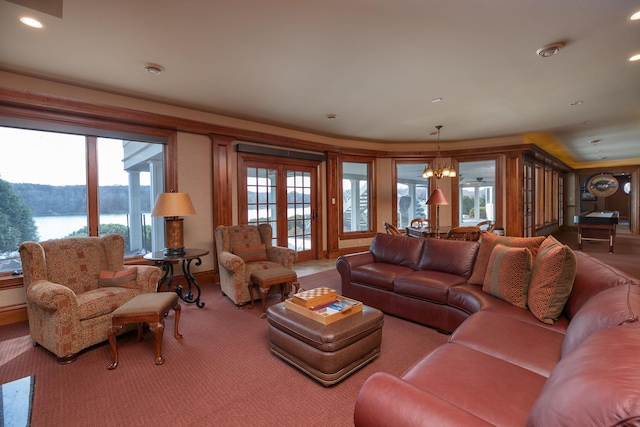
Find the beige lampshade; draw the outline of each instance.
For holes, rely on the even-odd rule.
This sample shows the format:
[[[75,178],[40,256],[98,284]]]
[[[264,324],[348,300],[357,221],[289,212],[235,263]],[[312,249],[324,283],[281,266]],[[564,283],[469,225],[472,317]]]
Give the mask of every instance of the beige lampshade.
[[[428,200],[427,200],[426,204],[431,205],[449,205],[449,202],[446,197],[444,193],[440,188],[436,188],[431,194]]]
[[[188,193],[181,193],[171,192],[169,193],[162,193],[158,194],[151,216],[172,217],[178,217],[192,215],[196,214],[195,210]]]

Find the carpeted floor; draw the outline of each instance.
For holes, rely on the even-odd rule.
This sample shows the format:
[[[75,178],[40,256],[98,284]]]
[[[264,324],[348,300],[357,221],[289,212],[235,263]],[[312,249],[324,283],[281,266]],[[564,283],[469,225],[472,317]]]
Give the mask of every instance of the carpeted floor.
[[[337,385],[326,388],[271,354],[268,345],[267,320],[260,318],[259,304],[253,309],[238,310],[216,287],[206,285],[203,296],[206,306],[201,309],[183,303],[180,330],[184,338],[178,341],[173,338],[173,313],[167,318],[163,344],[164,365],[154,365],[155,345],[152,331],[147,331],[141,344],[135,341],[135,332],[118,338],[119,366],[114,372],[106,370],[112,358],[108,344],[100,344],[82,353],[76,362],[65,366],[59,365],[54,356],[42,348],[31,346],[27,322],[0,327],[0,384],[30,375],[35,375],[32,426],[352,426],[354,402],[364,381],[375,372],[382,370],[399,376],[425,355],[446,341],[447,337],[431,329],[386,315],[380,357]],[[334,270],[300,278],[302,287],[309,289],[323,285],[340,289],[338,273]],[[279,303],[279,298],[268,299],[268,305]]]

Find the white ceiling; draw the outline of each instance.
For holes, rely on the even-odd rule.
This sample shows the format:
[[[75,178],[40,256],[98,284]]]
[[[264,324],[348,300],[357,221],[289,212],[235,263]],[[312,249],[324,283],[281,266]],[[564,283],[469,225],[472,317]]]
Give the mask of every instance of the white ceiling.
[[[640,53],[640,21],[629,21],[630,14],[640,10],[640,2],[627,0],[393,0],[181,0],[64,0],[62,19],[0,0],[0,69],[8,71],[329,136],[388,143],[433,140],[428,134],[441,123],[443,150],[447,142],[536,133],[547,133],[567,151],[564,160],[577,167],[606,157],[605,164],[628,158],[640,163],[640,63],[626,61],[631,55]],[[558,55],[541,59],[535,50],[554,41],[566,43]],[[18,22],[18,17],[27,13],[44,21],[45,29],[35,30]],[[166,70],[155,77],[142,70],[146,63],[161,64]],[[327,114],[337,114],[337,120],[326,120]]]

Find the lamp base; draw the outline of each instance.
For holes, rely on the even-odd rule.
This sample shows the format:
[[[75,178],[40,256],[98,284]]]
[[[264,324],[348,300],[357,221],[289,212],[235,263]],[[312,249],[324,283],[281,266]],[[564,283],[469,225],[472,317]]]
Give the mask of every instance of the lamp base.
[[[166,256],[184,256],[185,254],[184,247],[180,248],[165,248],[164,252],[162,253]]]
[[[185,254],[184,248],[183,229],[183,219],[174,217],[165,217],[165,226],[166,230],[165,243],[166,247],[164,251],[164,256],[173,255],[181,256]]]

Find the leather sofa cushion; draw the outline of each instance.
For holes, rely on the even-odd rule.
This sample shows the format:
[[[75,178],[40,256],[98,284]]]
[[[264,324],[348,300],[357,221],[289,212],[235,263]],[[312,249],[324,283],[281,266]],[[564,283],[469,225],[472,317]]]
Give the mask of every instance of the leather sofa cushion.
[[[576,258],[572,250],[558,241],[552,236],[548,236],[541,245],[534,263],[528,294],[528,307],[534,316],[543,322],[552,324],[559,318],[565,306],[571,292],[576,272]]]
[[[425,239],[416,238],[378,233],[374,238],[370,246],[370,251],[373,255],[376,262],[381,263],[393,264],[407,267],[416,270],[418,266],[423,244]]]
[[[551,374],[530,412],[526,426],[556,426],[560,425],[575,426],[628,426],[640,424],[640,359],[640,329],[637,321],[631,325],[614,327],[599,331],[590,336],[579,346],[562,358]]]
[[[588,301],[576,315],[567,328],[565,339],[562,344],[562,357],[568,353],[583,342],[590,335],[599,330],[608,328],[630,322],[637,322],[640,311],[640,286],[628,284],[614,287],[603,291]]]
[[[631,283],[640,284],[640,281],[631,278],[619,270],[589,255],[582,252],[573,252],[576,257],[577,267],[572,290],[564,310],[564,315],[571,320],[586,302],[595,295],[606,289],[616,286]]]
[[[469,283],[478,285],[482,285],[485,277],[486,270],[493,248],[496,244],[500,244],[511,247],[528,248],[531,252],[533,258],[537,257],[537,252],[540,245],[544,240],[544,236],[524,238],[526,237],[512,237],[498,236],[487,232],[483,232],[481,239],[476,262],[472,273],[469,279]]]
[[[394,292],[400,294],[424,299],[445,304],[447,303],[448,295],[448,291],[451,286],[462,284],[466,282],[463,277],[456,275],[438,271],[433,271],[419,270],[406,275],[398,276],[394,281]]]
[[[476,313],[479,311],[489,311],[516,318],[521,321],[534,324],[539,327],[550,329],[563,333],[566,331],[569,323],[565,317],[561,316],[558,321],[553,324],[548,324],[541,322],[531,314],[530,310],[524,310],[483,292],[481,286],[466,284],[453,286],[449,290],[447,304],[470,314]]]
[[[404,380],[439,397],[472,414],[494,425],[524,425],[531,406],[540,392],[547,378],[532,371],[460,344],[447,343],[426,356],[402,376]]]
[[[396,277],[412,273],[414,270],[404,266],[377,262],[372,264],[366,264],[355,268],[351,270],[351,281],[357,283],[363,283],[373,287],[389,290],[394,290],[394,281]],[[408,240],[408,237],[402,237]]]
[[[495,312],[482,311],[472,316],[463,322],[450,337],[450,342],[461,344],[512,363],[547,377],[560,359],[560,348],[564,338],[564,333],[541,327],[537,324],[529,323],[516,318],[502,315]]]
[[[438,271],[458,275],[468,279],[472,272],[479,246],[477,242],[451,240],[431,238],[427,238],[424,242],[418,268],[420,270],[427,270]]]

